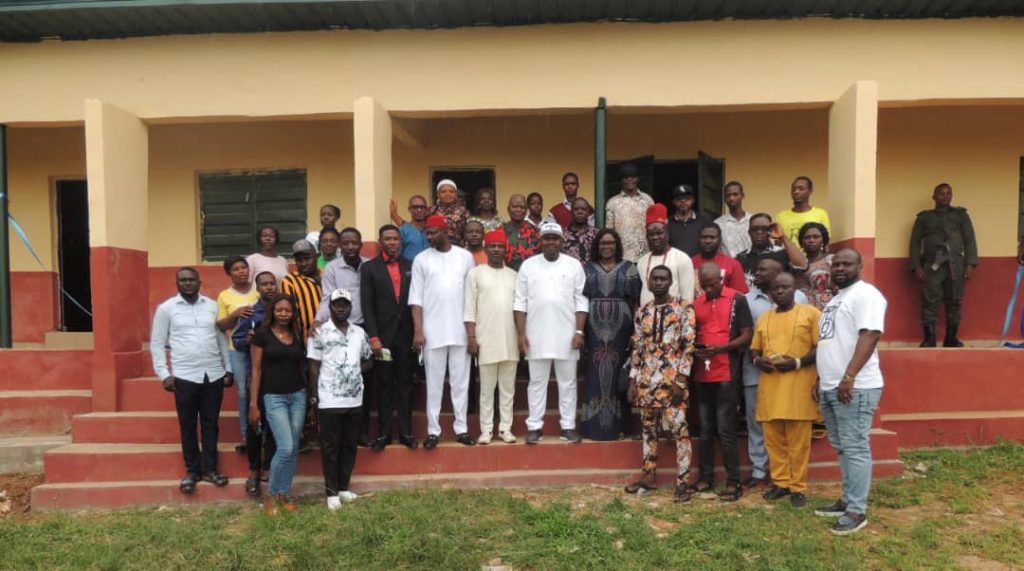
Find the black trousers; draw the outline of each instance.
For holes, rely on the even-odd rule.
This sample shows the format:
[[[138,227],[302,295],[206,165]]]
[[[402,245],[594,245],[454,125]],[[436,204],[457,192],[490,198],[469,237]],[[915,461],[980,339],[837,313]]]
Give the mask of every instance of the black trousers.
[[[377,385],[374,379],[373,370],[362,374],[364,390],[363,395],[363,401],[361,406],[359,440],[370,441],[370,422],[372,414],[372,401],[371,396]],[[378,361],[374,361],[374,368],[376,368]]]
[[[257,403],[261,419],[258,433],[255,426],[249,423],[245,437],[247,457],[250,471],[254,472],[262,470],[265,460],[268,465],[276,450],[276,444],[272,433],[266,421],[265,407],[262,398],[257,398]],[[255,398],[250,392],[249,399]]]
[[[411,413],[412,372],[413,360],[410,342],[403,345],[388,347],[391,352],[392,362],[375,361],[372,375],[377,394],[379,427],[378,432],[379,436],[392,437],[392,413],[397,409],[398,436],[412,436]],[[369,400],[364,397],[364,405]]]
[[[318,410],[320,444],[326,496],[333,496],[348,489],[356,458],[362,411],[360,407],[351,408],[331,408]]]
[[[737,418],[737,388],[735,382],[696,382],[700,423],[699,467],[701,481],[714,482],[715,456],[715,437],[717,437],[721,448],[727,481],[736,483],[740,481],[736,430]]]
[[[175,378],[175,402],[180,431],[182,451],[187,472],[198,475],[217,470],[219,428],[218,424],[224,391],[223,378],[211,382],[207,377],[202,383],[197,383]],[[197,427],[197,420],[201,431],[201,451]]]

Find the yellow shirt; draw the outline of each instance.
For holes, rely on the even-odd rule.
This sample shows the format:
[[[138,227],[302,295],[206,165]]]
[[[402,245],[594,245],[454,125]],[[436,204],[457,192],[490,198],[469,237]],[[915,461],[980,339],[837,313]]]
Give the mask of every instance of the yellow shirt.
[[[217,319],[218,321],[226,317],[240,307],[251,305],[259,300],[259,294],[254,286],[246,293],[240,293],[232,287],[225,289],[218,295],[217,302]],[[229,350],[233,350],[233,345],[230,333],[226,335],[228,336]]]
[[[803,225],[809,222],[817,222],[823,224],[831,235],[830,221],[827,211],[818,207],[811,207],[810,211],[797,213],[791,209],[787,209],[778,213],[775,220],[780,226],[785,234],[793,243],[798,245],[798,238],[799,232]]]
[[[807,355],[819,342],[819,321],[821,313],[817,308],[806,304],[796,304],[788,311],[782,313],[773,308],[758,319],[750,349],[760,351],[763,358],[769,359],[773,356],[786,356],[797,358]],[[819,410],[812,397],[812,391],[817,379],[816,369],[812,364],[786,373],[760,373],[756,410],[756,420],[760,422],[775,420],[814,420],[818,418]]]

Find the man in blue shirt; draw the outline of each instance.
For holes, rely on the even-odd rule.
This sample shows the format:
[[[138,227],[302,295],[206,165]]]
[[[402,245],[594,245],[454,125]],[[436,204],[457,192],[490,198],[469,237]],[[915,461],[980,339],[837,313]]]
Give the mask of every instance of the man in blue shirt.
[[[200,478],[221,487],[228,485],[228,479],[217,470],[218,424],[224,389],[233,383],[227,340],[217,327],[217,302],[200,294],[200,276],[194,268],[184,266],[175,274],[178,294],[159,305],[154,316],[150,339],[153,367],[165,390],[174,394],[181,436],[181,443],[187,474],[179,483],[179,489],[186,494],[193,493]],[[196,428],[197,418],[202,430],[202,447],[201,452]],[[170,349],[170,368],[165,354]]]
[[[426,218],[430,213],[430,209],[424,196],[416,195],[411,197],[408,206],[412,220],[407,222],[397,216],[397,207],[392,200],[392,220],[399,226],[401,237],[401,249],[400,256],[411,263],[418,254],[430,247],[426,237],[425,228]]]

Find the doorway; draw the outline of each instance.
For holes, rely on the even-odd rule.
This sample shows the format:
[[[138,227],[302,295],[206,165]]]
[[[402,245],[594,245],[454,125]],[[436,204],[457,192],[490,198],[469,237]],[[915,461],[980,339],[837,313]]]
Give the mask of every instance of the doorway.
[[[432,167],[431,172],[431,188],[430,188],[432,204],[436,204],[437,199],[436,192],[436,185],[442,180],[449,179],[456,183],[460,199],[470,212],[475,215],[475,198],[477,191],[483,188],[491,188],[494,192],[495,204],[499,205],[495,180],[495,169],[486,167]],[[499,213],[503,210],[498,206]]]
[[[606,166],[606,191],[608,199],[620,192],[619,168],[628,162],[637,167],[639,174],[639,185],[641,190],[651,195],[655,202],[665,204],[671,217],[674,213],[674,207],[672,203],[672,189],[682,184],[687,184],[695,190],[697,197],[695,208],[713,220],[723,213],[724,159],[717,159],[699,151],[697,159],[657,159],[652,155],[619,161],[607,161]]]
[[[89,230],[89,218],[87,185],[85,180],[61,180],[56,182],[57,243],[61,320],[60,327],[61,331],[78,332],[92,332]]]

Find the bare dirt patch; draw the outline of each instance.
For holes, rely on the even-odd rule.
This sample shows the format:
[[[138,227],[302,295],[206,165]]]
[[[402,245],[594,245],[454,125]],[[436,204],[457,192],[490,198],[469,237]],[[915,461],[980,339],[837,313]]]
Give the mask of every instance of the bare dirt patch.
[[[36,486],[42,484],[44,479],[42,474],[2,474],[0,478],[0,519],[22,516],[28,512],[30,508],[31,490]]]

